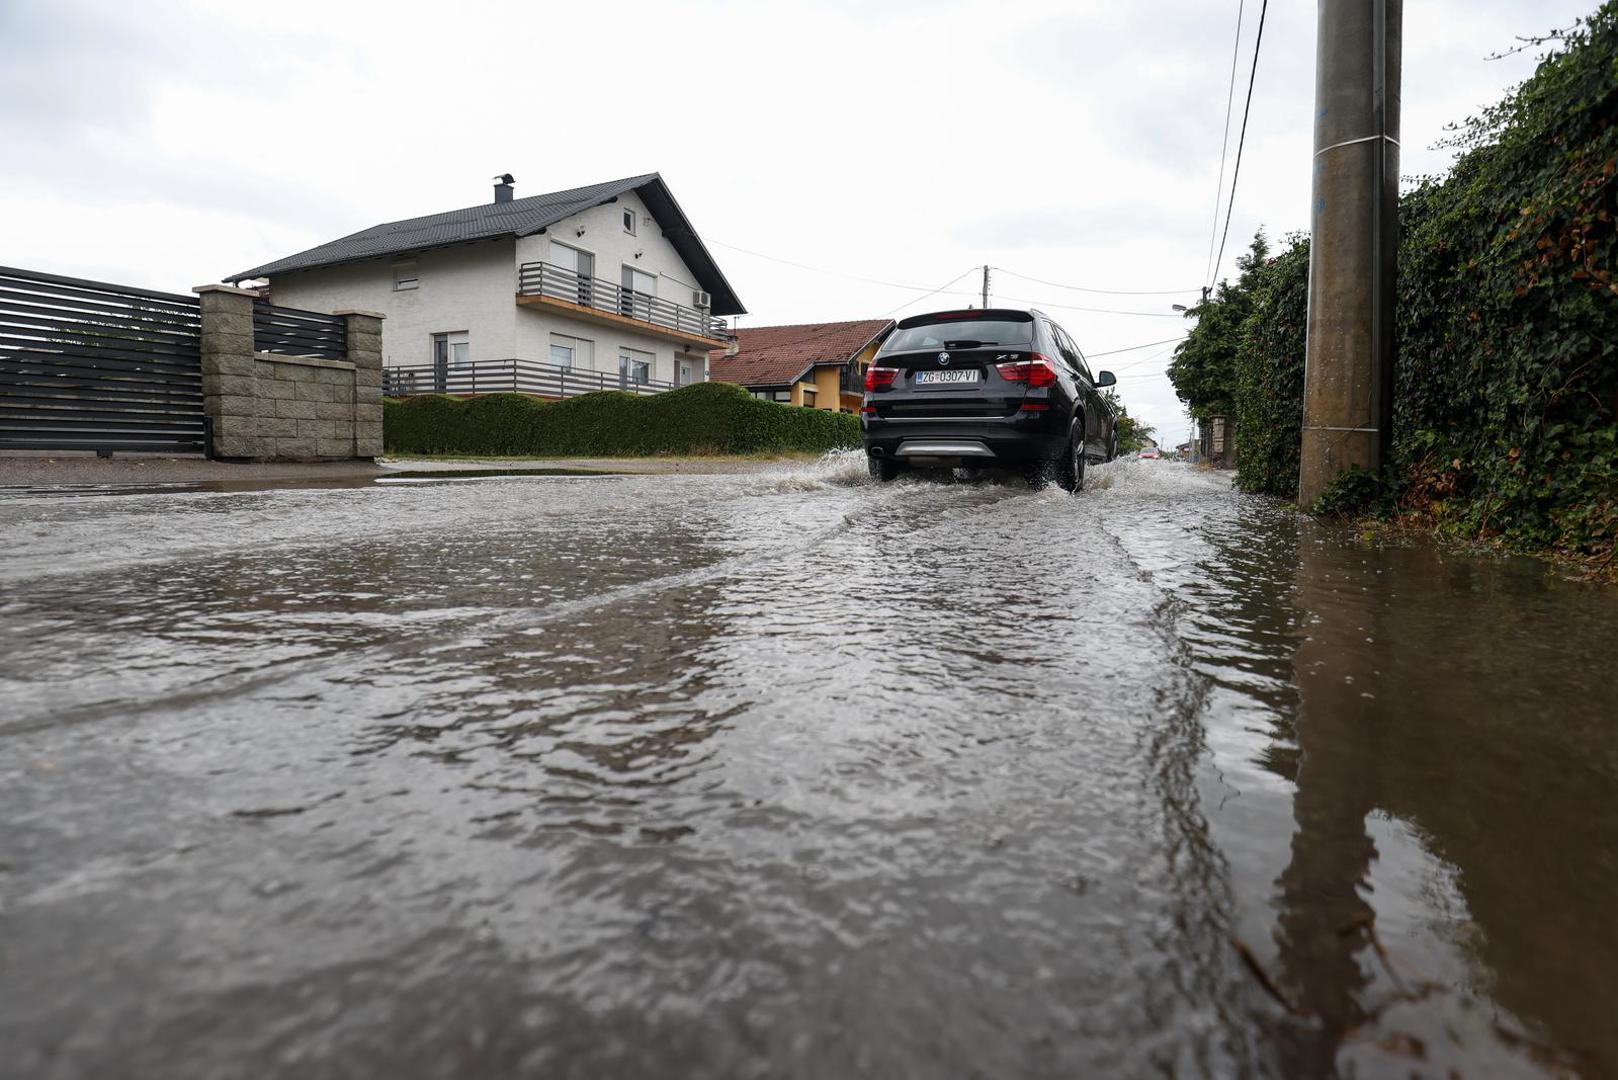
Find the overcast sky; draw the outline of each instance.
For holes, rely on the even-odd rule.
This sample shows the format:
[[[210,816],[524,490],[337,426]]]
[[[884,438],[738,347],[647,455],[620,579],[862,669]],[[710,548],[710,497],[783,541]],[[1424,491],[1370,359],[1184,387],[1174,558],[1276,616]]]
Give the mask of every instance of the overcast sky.
[[[860,318],[964,304],[977,294],[976,271],[939,296],[853,278],[932,288],[985,263],[1056,285],[993,272],[993,299],[1048,309],[1090,354],[1176,337],[1186,328],[1168,305],[1193,300],[1206,278],[1238,0],[913,2],[520,3],[130,3],[0,0],[0,263],[178,291],[380,222],[486,202],[494,173],[513,172],[520,196],[660,170],[749,310],[743,325]],[[1447,124],[1473,113],[1531,72],[1532,56],[1485,60],[1519,36],[1565,25],[1594,8],[1594,0],[1409,0],[1405,12],[1403,173],[1441,172],[1450,154],[1433,146]],[[1316,5],[1306,0],[1270,4],[1224,272],[1261,224],[1275,238],[1307,224]],[[1126,403],[1172,442],[1184,438],[1183,412],[1161,372],[1169,357],[1164,346],[1095,360],[1119,373]],[[1246,0],[1231,158],[1261,0]],[[1174,295],[1110,295],[1057,287],[1184,291]],[[797,269],[735,248],[828,271]]]

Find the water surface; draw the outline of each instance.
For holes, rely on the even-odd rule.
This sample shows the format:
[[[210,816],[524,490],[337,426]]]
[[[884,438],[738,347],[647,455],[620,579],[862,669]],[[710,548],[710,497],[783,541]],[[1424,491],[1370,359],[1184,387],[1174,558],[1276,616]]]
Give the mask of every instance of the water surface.
[[[750,476],[488,477],[464,482],[0,499],[0,1073],[28,1077],[599,1076],[832,1077],[1542,1075],[1617,1074],[1618,712],[1618,609],[1611,591],[1562,580],[1538,564],[1364,545],[1174,462],[1123,462],[1096,470],[1082,498],[997,483],[871,485],[847,459]]]

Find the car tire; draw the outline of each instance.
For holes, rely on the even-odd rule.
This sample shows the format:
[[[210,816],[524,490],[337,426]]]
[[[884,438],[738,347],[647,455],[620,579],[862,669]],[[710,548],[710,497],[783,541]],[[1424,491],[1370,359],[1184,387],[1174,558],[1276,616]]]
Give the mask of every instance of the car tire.
[[[1056,463],[1055,474],[1056,483],[1061,489],[1070,493],[1076,493],[1082,490],[1084,478],[1086,459],[1083,436],[1081,427],[1075,423],[1071,429],[1062,458]]]
[[[868,456],[868,469],[871,477],[882,483],[887,483],[896,479],[905,468],[902,464],[891,459]]]

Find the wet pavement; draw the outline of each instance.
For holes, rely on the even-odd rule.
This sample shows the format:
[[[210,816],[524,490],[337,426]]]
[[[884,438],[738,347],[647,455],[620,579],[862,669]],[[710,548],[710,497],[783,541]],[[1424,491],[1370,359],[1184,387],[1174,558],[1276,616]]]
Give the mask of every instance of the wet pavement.
[[[1618,1074],[1618,595],[1531,563],[1364,544],[1174,462],[1122,462],[1096,470],[1081,498],[1000,483],[875,485],[850,458],[747,475],[489,478],[244,491],[162,490],[98,499],[40,492],[0,503],[0,1077],[429,1077],[1598,1076]]]

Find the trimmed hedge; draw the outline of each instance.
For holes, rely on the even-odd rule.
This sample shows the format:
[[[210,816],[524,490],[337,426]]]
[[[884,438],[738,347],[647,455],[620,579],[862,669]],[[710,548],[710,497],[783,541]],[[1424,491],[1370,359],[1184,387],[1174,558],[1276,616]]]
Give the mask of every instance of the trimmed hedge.
[[[702,383],[661,394],[642,396],[616,391],[599,392],[553,402],[525,394],[499,393],[468,398],[428,395],[384,401],[384,441],[387,452],[406,454],[464,454],[474,456],[633,456],[825,451],[860,445],[859,420],[851,414],[783,405],[756,399],[739,386],[723,383]]]

